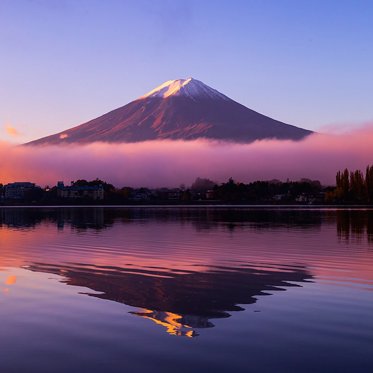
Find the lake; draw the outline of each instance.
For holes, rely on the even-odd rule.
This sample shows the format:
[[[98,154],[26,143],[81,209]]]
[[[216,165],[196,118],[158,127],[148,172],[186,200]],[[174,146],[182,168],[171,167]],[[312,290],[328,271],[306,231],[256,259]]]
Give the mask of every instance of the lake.
[[[0,208],[0,312],[2,323],[0,330],[0,372],[291,372],[373,372],[373,209],[317,209],[222,207],[176,207],[108,208],[102,207]]]

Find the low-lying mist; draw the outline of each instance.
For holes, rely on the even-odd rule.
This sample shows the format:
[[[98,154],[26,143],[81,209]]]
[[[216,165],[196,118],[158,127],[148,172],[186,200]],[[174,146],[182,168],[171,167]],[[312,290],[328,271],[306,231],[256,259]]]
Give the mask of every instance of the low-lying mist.
[[[326,184],[334,184],[336,170],[342,169],[365,169],[366,165],[373,164],[373,127],[339,135],[314,134],[300,142],[271,140],[259,141],[248,144],[238,144],[205,140],[185,141],[153,141],[138,143],[126,143],[120,144],[98,143],[86,145],[48,146],[38,147],[13,145],[4,142],[0,144],[0,183],[19,181],[32,181],[42,186],[55,184],[59,179],[68,183],[73,180],[99,178],[111,183],[118,187],[123,186],[171,187],[183,184],[190,186],[196,177],[208,178],[217,182],[224,182],[230,177],[237,181],[248,182],[256,180],[285,179],[296,180],[303,178],[317,179]]]

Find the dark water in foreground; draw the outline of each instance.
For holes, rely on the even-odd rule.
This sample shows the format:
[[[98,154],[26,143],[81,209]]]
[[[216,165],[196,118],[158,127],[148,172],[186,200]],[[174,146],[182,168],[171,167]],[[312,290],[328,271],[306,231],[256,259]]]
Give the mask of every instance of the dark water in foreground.
[[[373,372],[373,210],[317,210],[200,208],[135,208],[131,209],[89,208],[0,209],[0,372],[289,372]]]

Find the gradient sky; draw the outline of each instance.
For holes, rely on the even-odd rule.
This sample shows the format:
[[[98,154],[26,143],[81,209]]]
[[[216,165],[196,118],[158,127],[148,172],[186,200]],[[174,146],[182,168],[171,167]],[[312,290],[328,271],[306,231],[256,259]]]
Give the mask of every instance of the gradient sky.
[[[289,0],[246,0],[240,1],[194,0],[0,0],[0,140],[26,141],[57,132],[81,123],[127,103],[167,80],[193,76],[250,108],[285,122],[311,129],[324,130],[335,125],[353,127],[373,120],[372,100],[373,64],[373,1]]]

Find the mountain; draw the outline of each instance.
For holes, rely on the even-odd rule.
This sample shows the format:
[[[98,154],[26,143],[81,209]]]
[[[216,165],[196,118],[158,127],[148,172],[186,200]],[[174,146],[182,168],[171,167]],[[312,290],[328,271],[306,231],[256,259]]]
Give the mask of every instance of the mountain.
[[[256,112],[238,103],[214,89],[195,79],[190,78],[168,81],[141,97],[126,105],[80,125],[59,133],[28,143],[34,145],[60,144],[67,143],[116,142],[135,142],[159,139],[181,139],[188,140],[200,138],[227,140],[238,142],[250,142],[255,140],[268,138],[300,140],[313,132],[281,122]]]

